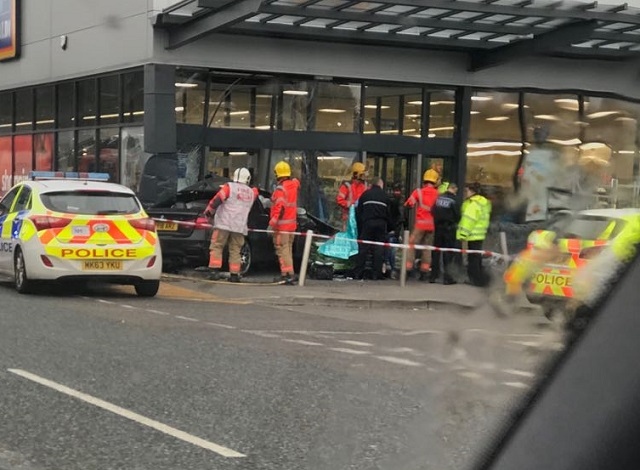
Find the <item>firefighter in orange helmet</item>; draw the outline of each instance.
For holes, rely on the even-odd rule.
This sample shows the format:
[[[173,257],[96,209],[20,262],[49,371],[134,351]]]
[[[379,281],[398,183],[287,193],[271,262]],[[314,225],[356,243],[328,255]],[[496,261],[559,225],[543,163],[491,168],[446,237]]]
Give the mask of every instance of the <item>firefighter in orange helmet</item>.
[[[439,196],[436,186],[439,180],[439,175],[437,171],[430,169],[423,173],[423,184],[421,188],[415,189],[404,205],[412,208],[417,205],[414,227],[409,240],[409,245],[420,244],[432,245],[433,241],[435,227],[432,212],[431,212]],[[428,280],[431,261],[431,251],[426,249],[422,251],[420,267],[420,280]],[[415,249],[411,248],[408,252],[406,269],[409,273],[413,270],[415,259]]]
[[[343,182],[338,191],[336,198],[336,202],[342,210],[342,221],[343,223],[342,230],[345,231],[349,213],[349,208],[356,203],[362,194],[367,188],[365,181],[366,173],[366,168],[364,164],[360,162],[357,162],[352,165],[352,177],[350,181]]]
[[[274,245],[279,262],[281,275],[274,280],[278,282],[283,282],[289,284],[294,284],[293,247],[294,235],[286,232],[294,232],[297,227],[297,202],[300,185],[299,179],[291,178],[291,167],[286,161],[280,161],[275,165],[274,170],[277,182],[277,186],[272,195],[272,204],[270,214],[269,228],[273,230]]]

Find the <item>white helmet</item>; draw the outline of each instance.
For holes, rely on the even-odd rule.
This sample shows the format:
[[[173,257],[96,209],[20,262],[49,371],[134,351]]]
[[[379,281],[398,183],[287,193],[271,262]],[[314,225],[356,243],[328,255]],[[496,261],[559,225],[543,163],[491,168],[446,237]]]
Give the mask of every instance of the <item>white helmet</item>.
[[[244,184],[249,184],[249,183],[251,179],[251,175],[248,169],[247,169],[243,167],[235,170],[233,174],[233,181],[236,182]]]

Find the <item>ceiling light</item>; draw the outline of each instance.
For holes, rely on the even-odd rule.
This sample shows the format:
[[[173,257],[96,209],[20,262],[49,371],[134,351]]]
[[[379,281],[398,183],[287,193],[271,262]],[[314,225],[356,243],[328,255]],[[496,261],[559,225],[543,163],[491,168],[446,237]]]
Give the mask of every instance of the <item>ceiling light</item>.
[[[579,145],[583,142],[579,139],[576,138],[567,140],[554,139],[550,139],[549,142],[554,143],[560,145],[572,146],[573,145]]]
[[[268,94],[256,94],[256,98],[267,99],[273,98],[272,97],[272,95]]]
[[[183,83],[177,82],[176,84],[175,82],[175,87],[182,88],[195,88],[199,86],[198,84],[194,83]]]
[[[367,109],[377,109],[378,107],[377,105],[373,105],[370,104],[363,106]],[[388,109],[391,107],[387,105],[382,105],[381,104],[380,109]]]
[[[434,133],[429,133],[428,136],[430,138],[435,138],[436,136],[436,134]]]
[[[183,112],[185,108],[182,106],[177,106],[179,107],[175,107],[175,111],[178,112]]]
[[[411,101],[407,102],[407,104],[412,105],[420,106],[422,105],[422,101],[420,100],[414,100],[416,101]]]
[[[234,152],[229,152],[229,155],[232,156],[243,156],[247,155],[247,152],[245,151],[232,151]]]
[[[558,99],[554,99],[554,102],[558,104],[573,104],[578,105],[579,103],[579,101],[577,99],[573,98],[556,98]]]
[[[419,114],[408,114],[404,116],[408,117],[406,118],[416,119],[421,117],[421,115]]]
[[[633,150],[618,150],[617,153],[620,154],[634,154],[637,153]]]
[[[441,105],[454,105],[455,103],[455,101],[442,100],[440,101],[433,101],[430,103],[432,106]]]
[[[534,115],[534,118],[542,120],[556,121],[560,120],[560,118],[554,115],[538,114],[540,115]]]
[[[46,120],[36,121],[36,125],[53,124],[55,121],[52,119],[48,119],[50,120]],[[6,127],[11,125],[9,123],[8,125],[0,126],[1,127]]]
[[[512,110],[520,108],[518,103],[505,103],[500,106],[505,110]]]
[[[600,111],[602,112],[597,112],[590,114],[587,115],[587,118],[591,119],[595,119],[603,117],[606,117],[618,114],[620,114],[620,111]]]
[[[503,156],[519,156],[522,152],[518,151],[494,150],[479,150],[481,151],[468,152],[466,156],[492,156],[496,155]]]
[[[505,121],[510,119],[510,117],[506,116],[496,116],[494,117],[486,118],[487,121]]]
[[[489,101],[493,99],[493,97],[489,96],[472,96],[471,99],[473,101]]]
[[[479,148],[500,147],[521,147],[522,144],[518,142],[504,142],[496,141],[494,142],[488,142],[470,143],[466,146],[469,148]]]
[[[229,112],[229,115],[232,116],[239,116],[246,115],[250,114],[250,111],[246,110],[241,110],[243,111],[235,111]]]
[[[591,143],[586,143],[580,146],[581,150],[592,150],[607,147],[607,145],[603,143],[599,142],[589,142]]]
[[[454,126],[444,126],[446,127],[442,127],[430,128],[429,131],[432,132],[443,131],[454,130]]]
[[[615,121],[624,122],[636,122],[637,120],[638,119],[626,116],[616,117]]]
[[[271,126],[269,125],[258,125],[260,126],[255,126],[255,129],[262,130],[270,130],[271,128]]]
[[[317,111],[325,113],[339,114],[344,113],[347,111],[343,109],[331,108],[322,108]]]
[[[308,95],[308,91],[298,90],[286,90],[282,92],[284,93],[283,94],[289,95],[300,96],[304,96]]]

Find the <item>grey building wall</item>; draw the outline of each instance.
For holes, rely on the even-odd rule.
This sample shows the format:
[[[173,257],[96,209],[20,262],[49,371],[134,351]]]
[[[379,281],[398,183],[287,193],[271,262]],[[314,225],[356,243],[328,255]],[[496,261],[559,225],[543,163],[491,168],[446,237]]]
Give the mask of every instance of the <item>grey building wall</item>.
[[[22,19],[21,56],[18,60],[0,63],[0,89],[7,89],[124,68],[145,63],[152,57],[153,33],[150,17],[153,13],[154,0],[22,0]],[[60,37],[67,35],[67,50],[61,48]]]
[[[539,89],[574,89],[596,92],[609,92],[640,99],[640,88],[637,80],[640,69],[640,61],[622,62],[530,57],[474,73],[467,72],[468,58],[466,54],[453,52],[429,51],[407,48],[377,47],[324,42],[321,47],[309,41],[216,34],[172,51],[165,50],[163,32],[156,32],[153,62],[178,64],[236,70],[261,71],[275,73],[297,73],[324,76],[387,80],[449,85],[465,85],[494,88],[500,87],[513,88],[529,87]]]

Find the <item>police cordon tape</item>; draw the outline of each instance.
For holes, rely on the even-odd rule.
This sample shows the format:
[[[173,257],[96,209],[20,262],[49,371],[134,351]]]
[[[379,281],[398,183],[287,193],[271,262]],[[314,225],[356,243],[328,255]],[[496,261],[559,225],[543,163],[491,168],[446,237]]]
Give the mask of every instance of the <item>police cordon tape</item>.
[[[389,248],[411,249],[461,253],[462,254],[481,254],[487,257],[499,258],[509,260],[514,257],[511,255],[494,252],[487,250],[474,250],[454,248],[447,248],[430,245],[410,244],[383,242],[346,238],[341,238],[341,241],[353,242]],[[213,228],[212,224],[197,222],[192,222],[158,218],[152,219],[157,222],[191,226],[197,226],[201,228]],[[307,236],[307,232],[285,231],[278,231],[278,233],[305,237]],[[328,240],[334,239],[335,235],[331,236],[320,234],[313,232],[311,237]],[[248,229],[249,232],[259,233],[274,234],[275,230],[259,229]]]

